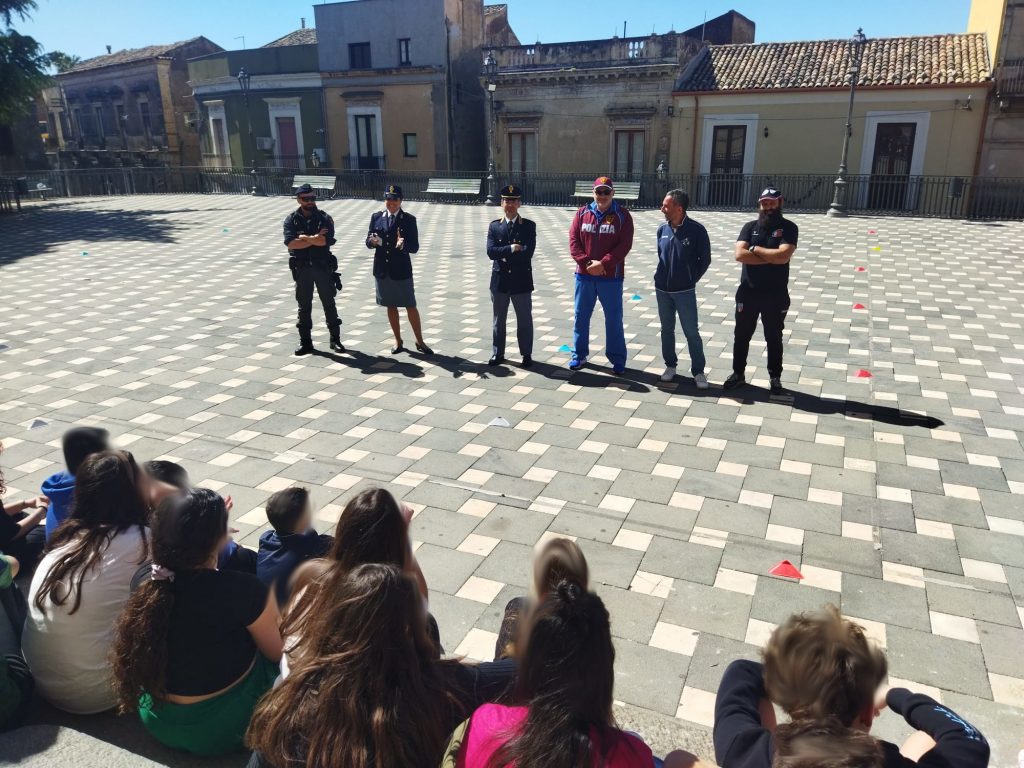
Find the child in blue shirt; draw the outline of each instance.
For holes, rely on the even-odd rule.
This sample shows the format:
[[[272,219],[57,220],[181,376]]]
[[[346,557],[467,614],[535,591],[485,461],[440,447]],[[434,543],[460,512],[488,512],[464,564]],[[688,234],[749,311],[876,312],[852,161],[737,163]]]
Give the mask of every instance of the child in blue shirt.
[[[289,597],[290,578],[294,572],[304,561],[325,556],[333,544],[333,537],[319,534],[312,526],[312,511],[308,490],[301,487],[290,487],[272,494],[266,505],[267,518],[275,530],[263,533],[260,538],[257,560],[256,576],[268,585],[274,584],[278,603],[283,606]]]

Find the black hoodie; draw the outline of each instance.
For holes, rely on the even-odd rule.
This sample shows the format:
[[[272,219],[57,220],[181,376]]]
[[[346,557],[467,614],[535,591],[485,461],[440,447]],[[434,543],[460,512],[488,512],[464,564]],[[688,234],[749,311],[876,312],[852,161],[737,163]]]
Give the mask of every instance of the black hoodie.
[[[762,664],[747,660],[736,660],[728,667],[719,686],[716,704],[713,735],[716,760],[721,768],[771,768],[774,751],[774,735],[762,726],[758,706],[765,695]],[[936,741],[936,745],[916,763],[902,756],[897,745],[879,739],[884,753],[886,768],[932,767],[937,768],[983,768],[988,765],[990,748],[982,734],[957,714],[926,695],[912,693],[906,689],[894,688],[887,693],[887,706],[899,714],[916,730],[923,731]]]

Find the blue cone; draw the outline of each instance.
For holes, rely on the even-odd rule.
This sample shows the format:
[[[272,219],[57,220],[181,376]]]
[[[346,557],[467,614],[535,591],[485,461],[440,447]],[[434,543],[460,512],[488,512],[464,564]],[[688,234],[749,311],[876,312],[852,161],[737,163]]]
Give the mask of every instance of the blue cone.
[[[571,347],[567,344],[563,344],[559,349],[558,351],[563,352],[571,352],[573,351]]]

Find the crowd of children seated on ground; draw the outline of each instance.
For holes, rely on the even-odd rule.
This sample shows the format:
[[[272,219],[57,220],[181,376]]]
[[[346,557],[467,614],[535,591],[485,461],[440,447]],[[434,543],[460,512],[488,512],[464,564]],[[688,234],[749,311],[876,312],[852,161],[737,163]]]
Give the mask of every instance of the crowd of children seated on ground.
[[[367,768],[437,766],[460,768],[641,768],[694,765],[696,758],[679,750],[659,760],[638,735],[617,729],[613,715],[614,650],[608,611],[590,585],[584,553],[569,539],[553,539],[538,551],[530,595],[509,602],[492,662],[475,664],[445,657],[409,534],[412,512],[384,489],[367,489],[348,500],[332,537],[313,530],[309,493],[298,486],[273,493],[265,506],[272,529],[261,536],[257,553],[231,540],[230,498],[191,484],[183,467],[161,460],[140,466],[129,452],[111,449],[105,430],[76,427],[63,437],[67,471],[46,479],[41,497],[0,509],[0,728],[14,728],[24,720],[33,694],[64,711],[137,713],[148,733],[165,745],[205,756],[251,749],[250,767]],[[914,764],[971,768],[988,764],[989,746],[974,726],[925,695],[886,686],[886,659],[857,626],[829,606],[817,613],[793,616],[774,631],[759,662],[737,661],[726,668],[717,697],[714,732],[716,759],[723,768],[873,768]],[[873,718],[886,706],[905,718],[916,733],[901,748],[868,735]],[[19,569],[35,569],[25,602],[13,580]],[[786,713],[790,721],[776,726],[774,704]]]

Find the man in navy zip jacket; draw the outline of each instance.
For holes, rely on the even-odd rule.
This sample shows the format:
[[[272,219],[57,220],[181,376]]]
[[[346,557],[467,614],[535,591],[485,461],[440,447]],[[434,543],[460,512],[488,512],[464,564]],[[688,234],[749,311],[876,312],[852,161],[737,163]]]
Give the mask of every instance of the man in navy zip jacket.
[[[673,189],[666,194],[661,209],[667,221],[659,227],[657,234],[658,264],[654,277],[661,328],[662,350],[666,368],[660,379],[669,383],[675,378],[678,361],[675,346],[675,322],[678,315],[686,340],[691,361],[691,373],[698,389],[707,389],[709,385],[704,371],[705,357],[698,327],[696,285],[708,269],[711,261],[709,237],[705,227],[686,215],[690,197],[683,190]]]
[[[589,333],[591,316],[598,299],[605,314],[606,354],[616,374],[622,374],[626,368],[627,351],[624,333],[622,297],[625,257],[632,247],[634,228],[630,213],[613,199],[614,191],[612,179],[602,175],[594,181],[594,201],[578,210],[570,226],[569,239],[570,253],[576,264],[574,307],[574,350],[569,365],[570,370],[576,371],[586,363],[589,352]]]
[[[721,768],[771,768],[775,749],[773,732],[762,723],[761,704],[767,701],[762,664],[747,660],[736,660],[729,665],[720,684],[716,701],[713,736],[716,761]],[[915,694],[904,688],[892,688],[886,693],[884,705],[903,717],[911,727],[928,735],[935,741],[935,746],[914,761],[902,755],[897,745],[879,739],[886,768],[984,768],[988,764],[990,747],[981,733],[953,711],[924,694]],[[862,719],[849,727],[863,726]]]

